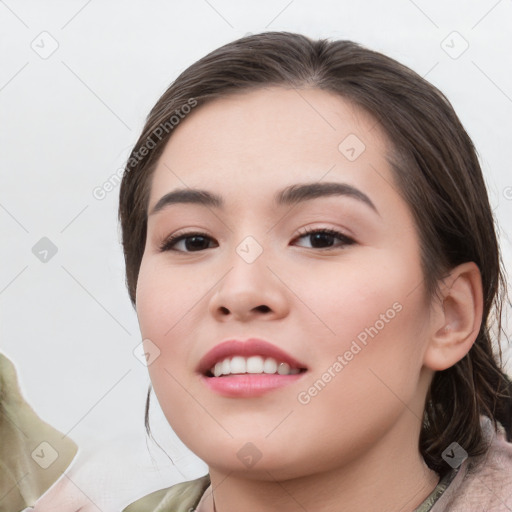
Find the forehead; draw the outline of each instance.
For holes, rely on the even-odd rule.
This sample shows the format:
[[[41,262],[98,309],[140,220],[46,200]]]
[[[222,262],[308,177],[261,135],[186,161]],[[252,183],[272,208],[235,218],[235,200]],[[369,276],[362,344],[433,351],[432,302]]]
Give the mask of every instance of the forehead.
[[[317,89],[291,89],[272,87],[234,94],[211,101],[193,110],[174,130],[159,161],[152,180],[150,206],[154,205],[160,194],[173,188],[197,187],[228,191],[244,186],[248,193],[260,193],[267,189],[274,189],[299,181],[315,181],[335,178],[353,184],[357,183],[371,189],[382,185],[383,180],[393,180],[386,159],[389,143],[376,121],[370,114],[338,95]]]

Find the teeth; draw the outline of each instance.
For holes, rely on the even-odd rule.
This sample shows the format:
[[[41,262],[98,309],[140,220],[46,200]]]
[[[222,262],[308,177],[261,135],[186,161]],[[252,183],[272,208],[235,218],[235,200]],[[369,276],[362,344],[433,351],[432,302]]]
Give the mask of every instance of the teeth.
[[[230,373],[235,374],[246,373],[247,367],[246,360],[245,358],[240,356],[236,356],[231,359],[230,368]]]
[[[247,359],[246,368],[246,372],[248,373],[259,374],[264,372],[264,361],[262,357],[260,356],[252,356]]]
[[[247,373],[252,374],[272,374],[287,375],[296,374],[301,371],[297,368],[291,368],[289,364],[283,362],[279,362],[272,358],[264,358],[261,356],[252,356],[247,358],[242,356],[233,356],[235,357],[225,359],[216,363],[214,367],[209,371],[216,377],[223,375],[238,374],[243,374]]]
[[[290,366],[286,363],[281,363],[278,368],[277,372],[281,375],[285,375],[289,374],[290,368]]]
[[[218,377],[223,374],[222,373],[223,367],[223,363],[221,362],[217,362],[212,372],[215,377]]]
[[[277,369],[277,361],[271,358],[267,358],[264,363],[263,366],[263,372],[269,374],[271,374],[276,373]]]

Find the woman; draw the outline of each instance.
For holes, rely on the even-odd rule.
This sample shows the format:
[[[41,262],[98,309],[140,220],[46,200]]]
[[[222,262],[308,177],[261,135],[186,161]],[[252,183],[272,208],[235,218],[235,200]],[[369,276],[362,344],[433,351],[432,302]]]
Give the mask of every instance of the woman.
[[[501,303],[506,293],[492,214],[475,149],[445,96],[420,77],[392,59],[348,41],[316,41],[291,33],[265,33],[240,39],[214,51],[184,71],[157,102],[130,157],[122,183],[119,208],[129,294],[137,312],[153,387],[169,424],[189,448],[208,464],[208,476],[151,494],[126,508],[127,512],[154,510],[243,511],[417,510],[509,510],[512,505],[511,387],[491,344],[492,313],[500,333]]]

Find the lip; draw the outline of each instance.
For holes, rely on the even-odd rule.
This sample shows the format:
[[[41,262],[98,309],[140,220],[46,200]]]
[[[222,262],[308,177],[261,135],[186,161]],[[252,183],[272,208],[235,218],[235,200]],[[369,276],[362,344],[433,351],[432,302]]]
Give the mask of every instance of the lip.
[[[304,374],[300,373],[298,374],[283,375],[273,374],[242,374],[219,377],[211,377],[201,376],[202,381],[208,388],[216,393],[226,397],[237,398],[246,398],[257,397],[291,384],[302,378]]]
[[[259,355],[265,357],[271,357],[275,359],[279,362],[284,362],[290,365],[291,368],[307,369],[306,365],[298,361],[289,354],[276,346],[264,340],[256,338],[251,338],[244,341],[236,340],[227,340],[217,345],[203,356],[200,361],[197,370],[201,375],[205,376],[216,363],[228,357],[240,356],[247,357]],[[230,377],[223,377],[224,379]]]

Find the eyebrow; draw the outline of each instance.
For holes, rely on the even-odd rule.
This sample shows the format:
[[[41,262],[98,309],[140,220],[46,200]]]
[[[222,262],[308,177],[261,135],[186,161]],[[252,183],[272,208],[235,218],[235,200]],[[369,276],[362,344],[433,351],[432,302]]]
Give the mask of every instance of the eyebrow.
[[[347,196],[358,200],[370,207],[376,213],[380,215],[375,205],[367,195],[358,189],[349,184],[337,182],[314,182],[316,183],[295,184],[287,187],[274,195],[274,204],[278,206],[290,205],[310,200],[321,197],[336,196]],[[173,204],[196,204],[221,210],[224,206],[224,199],[219,195],[202,189],[185,188],[187,189],[178,189],[170,192],[161,197],[148,215],[153,215]]]

